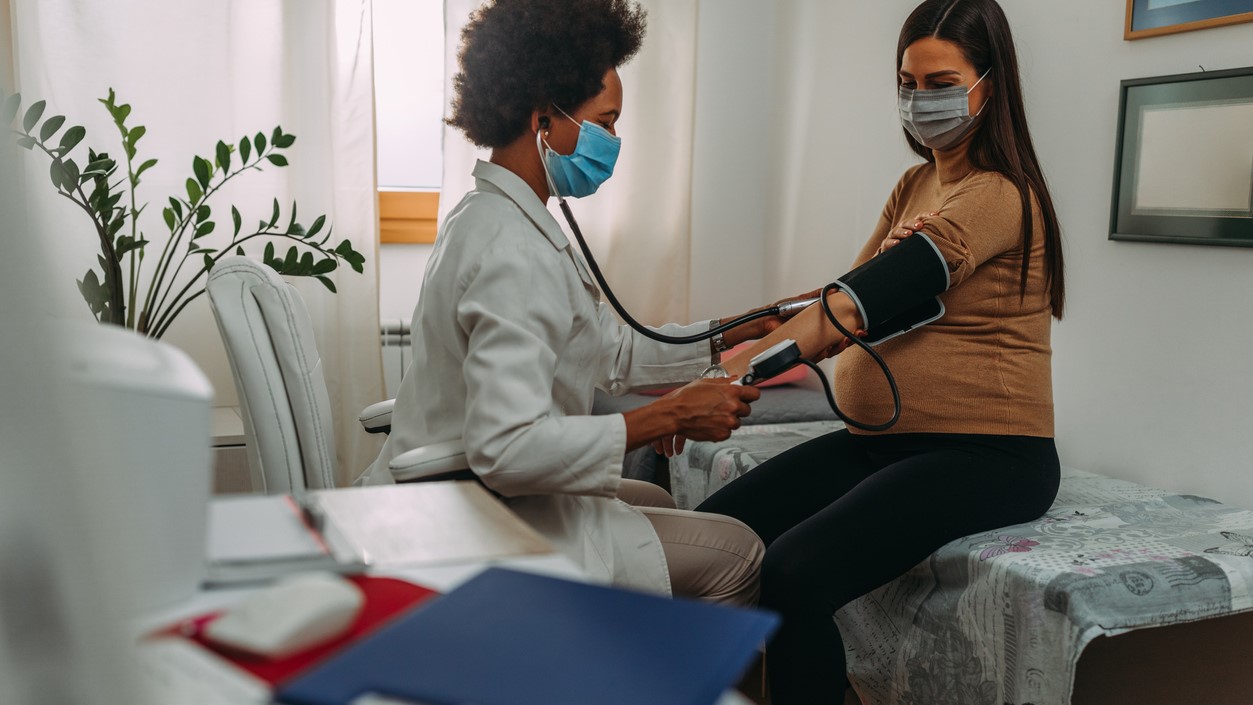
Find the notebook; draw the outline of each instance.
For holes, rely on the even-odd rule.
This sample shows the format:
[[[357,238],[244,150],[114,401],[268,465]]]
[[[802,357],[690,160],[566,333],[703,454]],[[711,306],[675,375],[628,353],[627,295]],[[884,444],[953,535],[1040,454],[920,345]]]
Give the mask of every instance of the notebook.
[[[275,701],[287,705],[345,705],[371,692],[386,699],[430,705],[712,705],[740,676],[779,621],[771,614],[564,580],[493,567],[444,596],[434,598],[276,691]]]
[[[396,486],[308,491],[299,502],[287,495],[216,498],[210,505],[207,553],[206,584],[219,585],[268,580],[294,572],[321,570],[346,572],[459,563],[553,552],[548,542],[475,482],[431,482]]]

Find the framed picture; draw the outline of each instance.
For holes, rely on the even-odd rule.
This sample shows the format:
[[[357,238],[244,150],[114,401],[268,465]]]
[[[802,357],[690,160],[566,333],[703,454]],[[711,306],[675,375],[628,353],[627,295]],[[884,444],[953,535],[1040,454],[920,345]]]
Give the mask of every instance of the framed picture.
[[[1122,81],[1109,239],[1253,247],[1253,67]]]
[[[1253,0],[1127,0],[1127,9],[1124,39],[1129,40],[1245,22],[1253,21]]]

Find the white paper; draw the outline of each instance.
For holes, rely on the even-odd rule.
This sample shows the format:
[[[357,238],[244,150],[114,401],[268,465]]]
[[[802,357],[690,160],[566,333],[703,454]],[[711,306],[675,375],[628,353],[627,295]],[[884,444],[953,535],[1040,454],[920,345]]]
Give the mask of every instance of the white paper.
[[[318,537],[303,520],[300,511],[289,496],[282,495],[215,498],[210,504],[208,531],[207,559],[212,563],[234,563],[312,559],[327,555],[327,550]]]
[[[1133,213],[1169,211],[1199,211],[1220,214],[1250,214],[1253,209],[1253,102],[1238,104],[1191,106],[1157,106],[1144,109],[1141,116],[1141,129]]]
[[[324,532],[336,553],[347,552],[374,568],[390,568],[417,565],[433,565],[485,560],[498,557],[550,553],[553,548],[530,527],[473,482],[434,482],[380,487],[350,488],[310,492],[306,499],[311,509],[323,516]]]
[[[180,638],[160,638],[141,643],[139,654],[139,674],[149,702],[165,705],[265,705],[270,702],[270,691],[265,683],[223,661],[191,642]]]

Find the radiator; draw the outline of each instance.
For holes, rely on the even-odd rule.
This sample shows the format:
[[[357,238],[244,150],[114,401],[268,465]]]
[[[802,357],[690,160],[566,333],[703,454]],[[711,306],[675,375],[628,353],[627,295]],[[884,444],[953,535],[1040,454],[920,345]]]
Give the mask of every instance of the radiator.
[[[411,359],[410,320],[394,318],[381,320],[380,329],[385,387],[387,398],[395,398],[401,381]]]

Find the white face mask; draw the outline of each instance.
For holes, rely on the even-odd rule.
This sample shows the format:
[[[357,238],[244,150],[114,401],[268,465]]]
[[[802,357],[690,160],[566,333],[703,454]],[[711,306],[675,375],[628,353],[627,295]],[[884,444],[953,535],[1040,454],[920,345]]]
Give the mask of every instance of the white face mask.
[[[969,113],[969,94],[991,72],[990,67],[969,89],[959,86],[928,90],[909,89],[903,86],[899,88],[898,107],[904,127],[918,142],[928,148],[941,151],[959,142],[973,125],[974,118],[978,116],[986,106],[987,100],[973,118]]]

